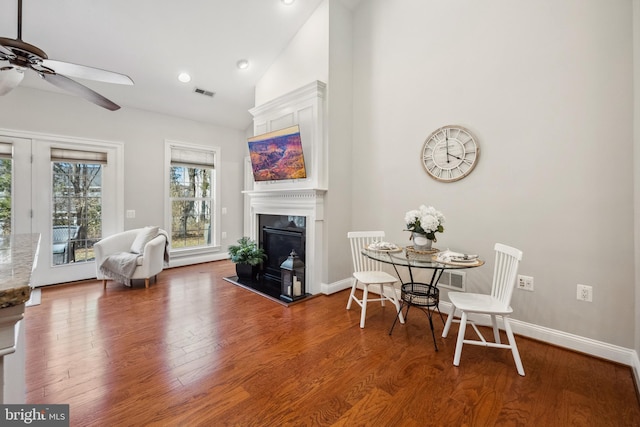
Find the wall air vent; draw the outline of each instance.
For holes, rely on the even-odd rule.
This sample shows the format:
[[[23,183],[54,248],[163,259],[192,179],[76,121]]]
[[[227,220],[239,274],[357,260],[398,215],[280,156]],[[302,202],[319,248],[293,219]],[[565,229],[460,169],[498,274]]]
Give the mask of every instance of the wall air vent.
[[[194,92],[205,96],[212,97],[215,95],[215,92],[211,91],[209,91],[199,88],[195,88]]]
[[[438,282],[439,287],[440,286],[458,291],[465,291],[466,286],[466,273],[454,270],[444,271]]]

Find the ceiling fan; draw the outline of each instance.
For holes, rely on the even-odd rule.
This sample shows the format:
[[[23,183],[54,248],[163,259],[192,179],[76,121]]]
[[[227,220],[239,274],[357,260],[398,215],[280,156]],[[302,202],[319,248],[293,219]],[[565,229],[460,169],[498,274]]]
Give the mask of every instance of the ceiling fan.
[[[117,84],[133,85],[133,80],[126,75],[96,68],[48,59],[46,53],[37,47],[22,41],[22,0],[18,0],[18,30],[16,39],[0,37],[0,61],[9,61],[7,67],[0,62],[0,95],[4,95],[17,86],[22,81],[26,68],[34,71],[42,78],[57,87],[72,93],[102,107],[112,111],[119,109],[119,106],[91,89],[71,79],[66,76]]]

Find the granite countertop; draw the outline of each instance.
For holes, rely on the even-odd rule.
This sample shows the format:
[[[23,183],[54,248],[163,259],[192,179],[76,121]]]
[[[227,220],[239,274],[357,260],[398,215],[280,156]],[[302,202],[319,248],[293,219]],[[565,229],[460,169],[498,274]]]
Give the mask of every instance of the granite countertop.
[[[31,292],[30,279],[33,266],[36,259],[40,235],[38,234],[17,234],[6,237],[0,237],[0,309],[22,304],[29,300]]]

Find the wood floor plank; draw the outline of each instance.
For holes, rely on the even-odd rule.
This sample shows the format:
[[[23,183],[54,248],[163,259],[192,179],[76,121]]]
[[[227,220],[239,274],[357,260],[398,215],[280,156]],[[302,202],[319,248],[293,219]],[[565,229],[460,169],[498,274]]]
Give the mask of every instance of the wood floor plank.
[[[206,426],[217,425],[250,426],[354,426],[504,425],[533,426],[595,425],[640,426],[640,408],[631,368],[517,336],[526,376],[519,377],[509,351],[465,346],[459,368],[452,365],[457,330],[455,325],[447,338],[441,338],[443,324],[437,315],[434,320],[439,351],[435,352],[426,315],[412,310],[405,325],[397,324],[392,335],[387,334],[396,314],[392,307],[369,304],[365,329],[359,328],[360,308],[345,309],[348,291],[314,298],[286,307],[222,279],[235,273],[229,260],[164,270],[147,290],[138,284],[131,289],[110,281],[106,290],[98,280],[43,288],[41,305],[26,308],[27,402],[70,405],[71,426]]]

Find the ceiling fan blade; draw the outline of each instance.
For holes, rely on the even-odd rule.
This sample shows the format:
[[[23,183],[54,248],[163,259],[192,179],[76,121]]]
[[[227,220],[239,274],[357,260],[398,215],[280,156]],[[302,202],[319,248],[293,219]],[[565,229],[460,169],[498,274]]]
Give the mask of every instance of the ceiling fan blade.
[[[103,82],[116,84],[133,85],[134,83],[131,78],[123,74],[87,66],[47,59],[43,59],[42,65],[47,68],[55,71],[56,74],[60,74],[71,77]]]
[[[40,73],[41,77],[50,83],[60,88],[70,92],[87,100],[97,105],[112,111],[118,110],[121,107],[89,88],[62,75],[54,74]]]
[[[0,69],[0,96],[4,95],[14,89],[21,82],[24,77],[24,70],[19,69],[13,67],[9,68],[4,68]]]
[[[15,54],[12,51],[1,45],[0,46],[0,54],[2,54],[7,59],[11,59],[15,58]]]

